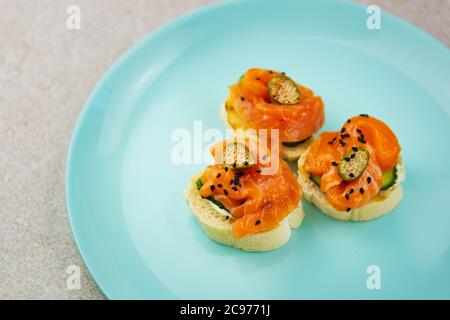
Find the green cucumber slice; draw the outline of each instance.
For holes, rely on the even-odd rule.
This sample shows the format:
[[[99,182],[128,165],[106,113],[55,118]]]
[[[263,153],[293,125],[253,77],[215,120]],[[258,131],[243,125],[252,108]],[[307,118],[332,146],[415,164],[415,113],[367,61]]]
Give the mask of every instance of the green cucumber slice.
[[[201,182],[201,178],[198,178],[196,182],[197,191],[198,190],[200,190],[203,185],[202,180]]]
[[[388,189],[394,185],[396,181],[397,177],[397,171],[395,167],[393,167],[395,168],[389,171],[386,171],[382,173],[382,183],[381,190],[385,190]]]
[[[321,184],[321,178],[322,177],[318,176],[311,175],[310,178],[319,188]]]
[[[210,196],[206,199],[210,201],[215,205],[221,209],[226,211],[229,212],[229,210],[221,203],[215,199],[211,196]]]

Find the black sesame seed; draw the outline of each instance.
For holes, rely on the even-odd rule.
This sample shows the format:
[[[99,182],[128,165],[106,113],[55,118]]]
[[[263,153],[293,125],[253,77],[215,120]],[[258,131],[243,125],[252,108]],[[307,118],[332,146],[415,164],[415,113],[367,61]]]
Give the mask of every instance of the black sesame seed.
[[[260,220],[256,220],[255,225],[258,225],[262,222]]]
[[[364,189],[362,188],[360,188],[359,191],[361,194],[364,194]]]
[[[228,195],[228,192],[225,188],[223,191],[226,196]]]
[[[230,185],[233,185],[234,181],[232,178],[229,182]]]
[[[356,154],[351,154],[350,157],[352,159],[354,159],[356,156]]]
[[[262,80],[258,77],[256,77],[256,80],[259,80],[257,81]]]
[[[248,161],[245,161],[244,164],[246,166],[249,164]]]
[[[233,185],[232,190],[237,191],[238,189],[235,185],[234,187]]]
[[[213,185],[210,186],[211,191],[214,191],[215,190],[215,186]]]
[[[347,207],[346,212],[350,212],[351,208],[348,208]]]
[[[222,173],[218,173],[216,176],[216,178],[220,178],[221,174]]]
[[[243,204],[246,202],[246,199],[242,199],[244,200],[241,200],[240,204],[242,205]]]
[[[218,188],[222,188],[222,184],[220,182],[217,186]]]
[[[337,137],[334,137],[332,140],[333,142],[337,140]]]
[[[241,101],[245,101],[245,98],[242,96],[240,97]]]
[[[346,129],[347,128],[343,127],[342,126],[341,133],[344,133]]]
[[[362,134],[362,131],[358,128],[357,127],[356,131],[361,134]]]
[[[350,135],[349,133],[345,133],[343,136],[345,137],[343,138],[347,138],[351,136]]]
[[[338,163],[335,161],[334,160],[331,164],[333,165],[331,166],[338,166]]]
[[[333,141],[328,141],[328,144],[331,145],[333,144]]]
[[[367,176],[367,183],[370,184],[372,180],[373,179],[369,176],[368,178]]]
[[[236,168],[237,166],[236,162],[235,164],[234,162],[232,165],[233,168]]]
[[[339,144],[343,145],[344,141],[341,139],[339,139]]]
[[[350,123],[351,121],[351,119],[349,119],[348,118],[347,123]]]
[[[274,72],[271,70],[267,71],[271,74]]]
[[[226,173],[228,171],[228,167],[226,167],[224,169]]]
[[[354,176],[354,174],[353,173],[349,173],[349,175],[352,179]]]
[[[349,191],[350,194],[353,194],[354,193],[354,189],[352,187]]]
[[[340,135],[341,139],[345,139],[346,136],[343,134]]]
[[[256,170],[257,173],[261,173],[261,170],[257,169],[259,170]]]
[[[229,218],[228,214],[225,219],[228,220]]]
[[[352,147],[352,150],[356,152],[357,150],[358,152],[358,148],[356,147]]]
[[[345,195],[346,200],[349,200],[350,196],[348,193],[346,194]]]
[[[350,161],[350,158],[349,157],[345,157],[344,160],[348,162]]]

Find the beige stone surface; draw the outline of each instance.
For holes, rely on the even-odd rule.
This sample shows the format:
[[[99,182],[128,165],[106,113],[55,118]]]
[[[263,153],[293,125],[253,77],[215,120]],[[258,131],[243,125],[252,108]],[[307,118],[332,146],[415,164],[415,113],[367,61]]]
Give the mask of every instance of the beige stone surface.
[[[64,184],[65,164],[70,137],[82,105],[98,79],[122,52],[157,26],[183,13],[213,0],[121,0],[0,0],[0,209],[0,299],[100,299],[104,298],[85,268],[72,236],[66,210]],[[450,0],[379,0],[365,1],[402,17],[430,32],[446,44],[450,46]],[[66,8],[72,4],[78,5],[82,12],[82,30],[68,31],[66,27]],[[80,265],[82,276],[82,289],[69,291],[66,286],[66,268],[71,265]]]

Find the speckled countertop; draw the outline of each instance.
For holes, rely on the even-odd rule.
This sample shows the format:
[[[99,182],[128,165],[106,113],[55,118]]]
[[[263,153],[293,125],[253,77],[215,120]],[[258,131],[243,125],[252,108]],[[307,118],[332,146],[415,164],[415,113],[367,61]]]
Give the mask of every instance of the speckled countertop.
[[[136,41],[160,25],[179,15],[213,1],[209,0],[59,0],[0,0],[0,119],[0,299],[103,299],[104,297],[87,271],[72,237],[66,209],[64,184],[65,164],[70,137],[82,105],[99,78],[118,56]],[[419,26],[450,46],[450,0],[362,0],[368,4],[374,4]],[[68,5],[79,5],[82,16],[81,30],[69,31],[66,27]],[[81,288],[77,290],[68,290],[66,282],[68,275],[66,271],[71,264],[81,267]]]

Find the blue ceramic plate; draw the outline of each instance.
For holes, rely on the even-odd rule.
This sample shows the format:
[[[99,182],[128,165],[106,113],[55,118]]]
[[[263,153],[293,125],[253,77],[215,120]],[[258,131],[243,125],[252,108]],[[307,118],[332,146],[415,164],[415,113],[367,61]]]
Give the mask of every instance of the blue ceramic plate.
[[[110,298],[450,298],[450,213],[449,209],[450,173],[450,53],[446,47],[427,34],[397,18],[382,12],[380,30],[368,30],[366,23],[368,16],[365,6],[335,1],[259,1],[232,1],[210,6],[181,18],[153,33],[124,54],[101,79],[86,104],[73,136],[67,165],[67,199],[74,235],[87,266],[102,290]],[[362,223],[340,222],[326,217],[309,204],[305,204],[306,219],[284,247],[268,253],[249,254],[211,242],[194,219],[182,195],[189,178],[204,165],[176,165],[170,159],[175,142],[171,138],[175,129],[184,128],[193,133],[195,120],[202,120],[203,129],[224,128],[219,117],[219,109],[228,92],[228,88],[248,67],[256,66],[284,71],[322,96],[326,106],[326,123],[323,129],[336,129],[350,116],[365,112],[382,119],[392,127],[401,142],[407,170],[403,202],[392,213],[374,221]],[[375,264],[381,272],[381,288],[369,290],[367,268]]]

